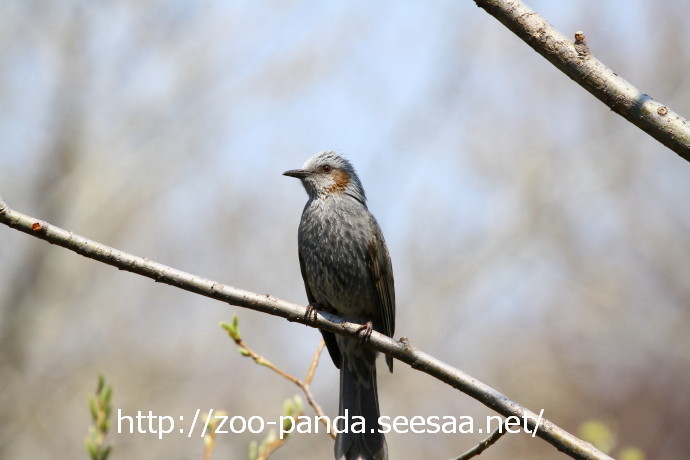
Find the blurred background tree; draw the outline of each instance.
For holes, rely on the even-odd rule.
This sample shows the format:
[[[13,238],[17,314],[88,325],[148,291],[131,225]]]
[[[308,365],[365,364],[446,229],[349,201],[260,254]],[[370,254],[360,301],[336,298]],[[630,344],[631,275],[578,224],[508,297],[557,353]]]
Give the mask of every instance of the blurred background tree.
[[[397,332],[427,351],[482,380],[573,432],[589,419],[603,419],[616,428],[617,445],[640,448],[649,459],[677,459],[690,452],[690,263],[690,169],[686,162],[613,113],[545,61],[470,1],[440,0],[419,4],[353,2],[97,1],[5,0],[0,8],[0,193],[13,207],[112,246],[245,289],[306,303],[296,255],[297,223],[306,198],[299,186],[279,175],[321,149],[339,149],[357,166],[393,256],[398,302]],[[221,304],[114,270],[6,228],[0,229],[0,458],[84,458],[83,438],[90,417],[85,402],[100,371],[115,387],[113,406],[128,414],[141,410],[191,419],[196,408],[272,418],[294,388],[239,357],[217,324],[240,311],[244,332],[269,358],[295,374],[304,374],[319,338],[318,331]],[[566,35],[583,29],[593,54],[644,91],[686,116],[690,115],[690,33],[685,2],[679,0],[584,2],[533,0],[528,3]],[[380,372],[382,413],[392,415],[485,415],[491,413],[478,403],[402,365],[391,375]],[[112,458],[202,458],[203,440],[184,436],[115,435]],[[461,453],[485,435],[389,435],[390,458],[446,458]],[[563,456],[541,441],[513,434],[482,455],[490,458],[543,459]],[[329,458],[333,446],[328,436],[300,435],[275,454],[275,458]],[[337,412],[337,371],[324,359],[312,386],[328,414]],[[213,458],[244,458],[253,434],[218,437]]]

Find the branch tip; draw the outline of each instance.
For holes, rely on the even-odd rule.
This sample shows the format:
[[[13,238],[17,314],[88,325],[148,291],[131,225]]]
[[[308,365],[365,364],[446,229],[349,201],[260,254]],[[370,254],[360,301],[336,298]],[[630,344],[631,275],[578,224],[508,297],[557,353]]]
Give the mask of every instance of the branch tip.
[[[652,99],[644,96],[643,92],[619,76],[590,53],[584,32],[576,31],[574,44],[544,19],[519,0],[475,0],[475,2],[556,67],[614,111],[676,153],[682,158],[690,162],[690,125],[686,118],[666,107],[667,115],[664,119],[660,119],[661,114],[647,104],[660,104]],[[522,19],[529,14],[530,21]]]

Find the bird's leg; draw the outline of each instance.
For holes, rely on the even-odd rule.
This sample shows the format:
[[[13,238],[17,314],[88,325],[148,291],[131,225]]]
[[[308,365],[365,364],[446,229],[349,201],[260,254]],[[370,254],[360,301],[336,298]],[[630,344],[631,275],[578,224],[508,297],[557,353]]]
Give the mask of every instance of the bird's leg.
[[[316,302],[311,302],[306,306],[306,311],[304,317],[305,321],[310,322],[315,321],[317,317],[317,310],[321,309],[320,308],[320,304],[319,306]]]
[[[364,344],[370,339],[373,329],[373,324],[370,320],[363,325],[358,328],[356,332],[360,335],[360,339],[362,344]]]

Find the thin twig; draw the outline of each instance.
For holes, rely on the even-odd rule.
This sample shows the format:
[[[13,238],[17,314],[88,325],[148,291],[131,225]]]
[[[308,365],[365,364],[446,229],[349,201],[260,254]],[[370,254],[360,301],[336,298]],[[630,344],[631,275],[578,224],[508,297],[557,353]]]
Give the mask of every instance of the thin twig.
[[[313,378],[314,373],[318,365],[320,356],[325,346],[325,341],[322,339],[320,342],[311,364],[311,365],[306,378],[305,377],[305,382],[308,386],[310,384]]]
[[[314,410],[319,419],[327,429],[327,432],[334,440],[336,436],[335,432],[331,428],[329,419],[315,399],[310,388],[310,384],[319,361],[319,358],[324,348],[325,344],[323,340],[321,340],[313,357],[308,374],[304,381],[284,371],[268,360],[254,351],[243,341],[240,336],[232,337],[236,344],[243,350],[245,355],[253,359],[256,363],[269,368],[282,377],[290,381],[299,387],[304,394],[309,404]]]
[[[468,460],[481,454],[485,450],[492,445],[505,434],[505,420],[500,426],[485,439],[477,445],[453,460]]]
[[[265,460],[275,451],[281,447],[286,443],[287,443],[288,437],[277,438],[266,444],[257,457],[257,460]]]
[[[361,325],[345,321],[340,317],[320,311],[308,321],[305,317],[306,307],[278,299],[270,295],[261,295],[212,281],[141,257],[135,256],[72,233],[43,221],[13,210],[0,197],[0,222],[10,227],[68,249],[84,256],[151,279],[166,284],[234,305],[277,316],[296,322],[344,336],[358,338]],[[405,337],[398,341],[374,331],[365,345],[395,358],[454,387],[504,416],[516,416],[524,420],[528,428],[561,451],[573,458],[582,459],[613,460],[590,444],[574,436],[546,419],[541,419],[533,412],[494,389],[459,370],[413,347]]]
[[[203,460],[211,460],[216,441],[216,432],[218,428],[218,424],[222,417],[228,415],[223,411],[217,411],[213,417],[211,413],[205,414],[204,421],[204,426],[208,426],[208,429],[204,437],[204,449]]]

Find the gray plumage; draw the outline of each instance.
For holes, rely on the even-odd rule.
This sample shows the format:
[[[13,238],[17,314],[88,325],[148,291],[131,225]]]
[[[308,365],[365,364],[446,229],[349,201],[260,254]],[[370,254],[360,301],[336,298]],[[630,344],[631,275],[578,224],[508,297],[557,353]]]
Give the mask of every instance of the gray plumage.
[[[380,227],[366,205],[366,196],[357,174],[349,161],[332,151],[325,151],[315,155],[306,162],[301,169],[286,171],[285,175],[299,178],[307,192],[309,199],[303,211],[298,232],[299,260],[309,303],[318,309],[334,313],[350,321],[362,324],[371,323],[374,330],[392,337],[394,332],[395,310],[394,282],[390,258]],[[335,457],[339,460],[387,460],[387,448],[384,435],[377,432],[379,413],[375,361],[378,353],[362,345],[360,341],[321,331],[334,364],[340,369],[340,401],[339,415],[364,417],[366,433],[338,433],[335,446]],[[391,373],[393,366],[392,359],[387,356],[386,360]],[[350,426],[359,419],[349,421]]]

